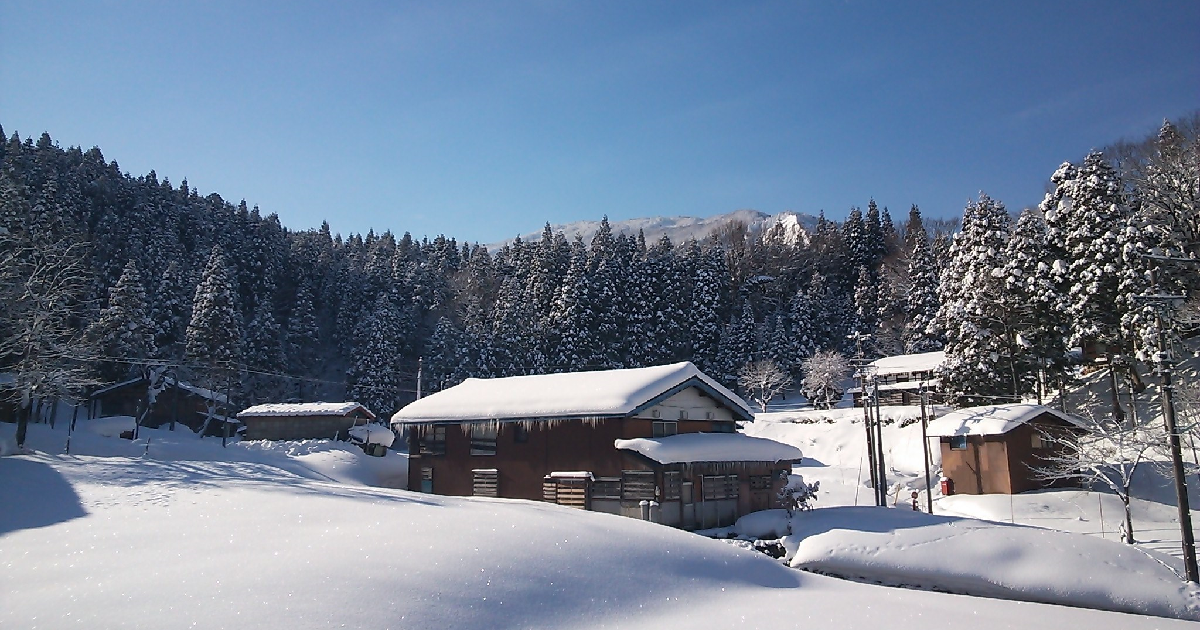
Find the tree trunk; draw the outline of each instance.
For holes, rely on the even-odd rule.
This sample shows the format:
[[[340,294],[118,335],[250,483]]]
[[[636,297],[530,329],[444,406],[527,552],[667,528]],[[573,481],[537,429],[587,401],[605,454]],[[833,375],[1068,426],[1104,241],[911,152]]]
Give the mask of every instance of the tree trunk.
[[[18,419],[16,435],[16,441],[18,449],[23,449],[25,443],[30,416],[33,412],[33,405],[32,404],[18,412]]]
[[[1110,354],[1108,358],[1111,383],[1111,396],[1113,408],[1113,416],[1118,424],[1124,425],[1125,419],[1125,414],[1119,399],[1119,380],[1116,373],[1116,367],[1113,361],[1113,356]]]
[[[1125,538],[1124,542],[1131,545],[1135,544],[1131,512],[1130,500],[1127,490],[1121,497],[1123,503],[1124,511]]]

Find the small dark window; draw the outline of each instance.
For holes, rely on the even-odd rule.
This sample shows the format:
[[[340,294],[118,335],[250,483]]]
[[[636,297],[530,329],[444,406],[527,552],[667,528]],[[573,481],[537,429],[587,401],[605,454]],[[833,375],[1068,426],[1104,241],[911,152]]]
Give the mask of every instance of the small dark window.
[[[707,475],[702,478],[703,488],[703,499],[708,500],[731,499],[738,498],[739,494],[738,480],[736,475]]]
[[[689,419],[688,418],[688,411],[683,409],[682,408],[679,412],[678,419],[683,420]]]
[[[1041,434],[1036,432],[1032,436],[1031,443],[1032,449],[1044,449],[1050,447],[1048,440]]]
[[[714,421],[712,424],[712,432],[721,433],[735,433],[735,423],[732,421]]]
[[[470,455],[490,456],[496,454],[497,438],[497,425],[489,423],[473,423],[470,427]]]
[[[425,456],[441,456],[446,454],[446,426],[433,426],[425,428],[423,433],[420,436],[420,455]]]
[[[951,450],[967,450],[967,436],[963,435],[959,436],[952,436],[949,438],[949,442]]]
[[[517,423],[513,425],[514,427],[514,443],[528,443],[529,431],[525,424]]]
[[[652,437],[665,437],[677,434],[678,422],[665,421],[656,421],[652,423]]]
[[[771,489],[773,477],[770,475],[751,475],[749,478],[749,482],[750,490],[769,490]]]

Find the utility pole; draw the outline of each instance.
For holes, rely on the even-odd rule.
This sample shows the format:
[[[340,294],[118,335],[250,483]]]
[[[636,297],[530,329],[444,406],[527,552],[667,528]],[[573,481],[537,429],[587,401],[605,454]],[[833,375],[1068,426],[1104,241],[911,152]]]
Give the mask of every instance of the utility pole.
[[[887,493],[888,487],[883,444],[883,425],[880,408],[878,371],[873,372],[873,400],[875,412],[875,445],[877,450],[876,461],[879,470],[878,475],[880,481],[878,493],[879,498],[877,505],[882,506],[887,506]]]
[[[1174,386],[1173,379],[1174,356],[1170,344],[1165,325],[1167,310],[1174,304],[1184,300],[1187,296],[1163,294],[1159,284],[1157,265],[1151,269],[1151,282],[1155,288],[1156,294],[1140,298],[1154,305],[1156,326],[1158,337],[1158,347],[1154,357],[1155,367],[1161,378],[1160,390],[1164,420],[1168,436],[1181,533],[1186,580],[1193,583],[1200,582],[1188,494],[1181,450],[1181,441],[1176,422],[1173,397]],[[1153,255],[1145,257],[1158,261],[1169,260],[1195,261]]]
[[[932,514],[933,510],[931,486],[931,461],[927,430],[928,419],[927,414],[927,392],[924,381],[920,386],[922,438],[926,487],[927,508],[928,513]]]
[[[866,446],[872,489],[875,494],[876,504],[878,506],[878,488],[877,469],[875,463],[875,451],[870,412],[870,403],[866,386],[866,366],[860,362],[857,369],[859,380],[860,401],[864,410],[863,421],[866,438]]]
[[[422,398],[422,387],[423,365],[423,357],[418,357],[418,366],[416,382],[416,397],[418,400]]]

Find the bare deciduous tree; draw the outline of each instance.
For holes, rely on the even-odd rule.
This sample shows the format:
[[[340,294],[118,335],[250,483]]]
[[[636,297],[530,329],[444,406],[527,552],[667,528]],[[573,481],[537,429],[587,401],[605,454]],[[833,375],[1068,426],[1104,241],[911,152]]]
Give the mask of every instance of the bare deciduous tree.
[[[801,385],[802,394],[818,409],[828,409],[840,399],[845,391],[843,383],[850,371],[850,365],[845,356],[835,351],[822,351],[816,353],[802,364],[804,375]]]
[[[773,361],[767,360],[748,362],[740,371],[738,377],[739,384],[753,399],[759,406],[761,411],[765,412],[768,404],[776,396],[785,391],[793,382],[793,377],[780,367]]]
[[[1124,510],[1124,525],[1122,535],[1126,543],[1135,544],[1130,502],[1130,492],[1136,470],[1151,457],[1157,447],[1165,442],[1162,430],[1147,426],[1137,426],[1110,418],[1098,419],[1093,418],[1077,433],[1058,431],[1042,431],[1039,437],[1048,443],[1050,454],[1042,457],[1043,464],[1034,470],[1037,476],[1046,481],[1066,480],[1079,482],[1086,487],[1098,486],[1107,487],[1121,500]]]
[[[0,239],[0,302],[4,305],[0,315],[0,359],[5,370],[13,373],[13,387],[6,393],[19,404],[16,444],[22,448],[32,406],[39,399],[50,400],[71,397],[95,382],[86,359],[90,358],[89,346],[85,338],[72,321],[89,277],[84,262],[85,247],[82,243],[66,241],[39,243],[10,232],[2,232]]]

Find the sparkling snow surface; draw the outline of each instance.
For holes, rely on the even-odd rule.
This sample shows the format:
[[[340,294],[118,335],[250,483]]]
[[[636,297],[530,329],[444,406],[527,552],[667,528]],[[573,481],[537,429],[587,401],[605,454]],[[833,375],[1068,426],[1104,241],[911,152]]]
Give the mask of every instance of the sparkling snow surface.
[[[637,452],[659,463],[732,462],[738,461],[763,462],[800,461],[803,453],[796,447],[765,438],[757,438],[735,433],[690,433],[658,438],[619,439],[615,441],[615,448]]]
[[[964,408],[953,411],[929,423],[928,434],[933,437],[947,437],[961,435],[1000,435],[1008,432],[1043,413],[1049,412],[1057,417],[1073,424],[1079,424],[1078,420],[1055,409],[1031,403],[1012,403],[1008,404]]]
[[[156,434],[147,456],[137,456],[143,445],[82,432],[70,455],[58,455],[65,432],[35,424],[30,433],[34,454],[0,457],[0,628],[256,628],[279,630],[340,627],[493,629],[498,628],[885,628],[889,630],[998,629],[1120,628],[1133,630],[1195,627],[1168,619],[875,586],[801,572],[755,552],[639,520],[534,502],[435,496],[326,480],[279,453],[288,443],[260,444],[262,459],[251,462],[256,444],[221,450],[218,440]],[[389,457],[358,457],[345,462],[352,468]],[[10,438],[14,426],[0,423],[0,438]],[[158,456],[177,455],[177,459],[155,459],[158,439],[166,443]],[[107,449],[135,455],[97,456]],[[870,528],[873,514],[857,526]]]
[[[692,378],[698,378],[743,409],[746,416],[751,415],[748,405],[739,397],[704,374],[689,361],[675,364],[644,368],[551,374],[490,379],[468,379],[456,386],[430,395],[407,405],[392,417],[392,423],[408,423],[552,417],[578,418],[626,415],[656,396]]]
[[[238,413],[237,417],[278,416],[343,416],[360,407],[374,419],[374,414],[357,402],[313,402],[311,403],[272,403],[253,406]]]

